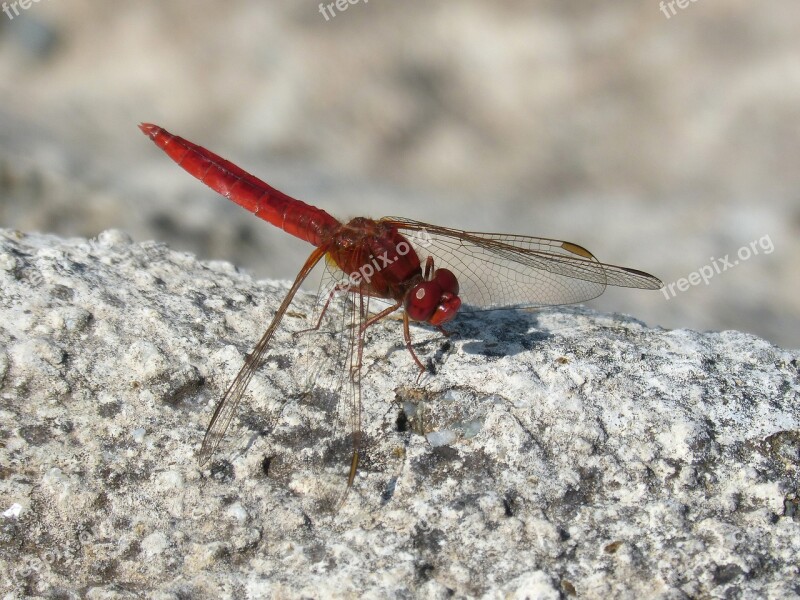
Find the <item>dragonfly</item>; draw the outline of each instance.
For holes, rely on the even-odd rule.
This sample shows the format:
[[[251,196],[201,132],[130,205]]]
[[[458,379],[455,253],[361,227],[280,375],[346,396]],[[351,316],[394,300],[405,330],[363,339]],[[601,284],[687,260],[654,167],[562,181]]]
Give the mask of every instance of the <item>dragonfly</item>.
[[[403,340],[421,375],[427,369],[413,348],[410,329],[411,322],[431,325],[447,336],[444,326],[458,315],[497,309],[520,309],[580,303],[601,295],[608,285],[658,291],[663,283],[656,277],[640,270],[599,262],[591,252],[576,243],[525,235],[471,232],[398,217],[376,219],[356,217],[345,224],[321,209],[291,197],[207,149],[149,123],[141,123],[139,129],[183,169],[215,191],[273,225],[314,246],[268,326],[214,410],[199,452],[199,461],[202,467],[216,452],[253,377],[260,366],[276,332],[302,284],[318,264],[323,263],[331,283],[320,302],[319,319],[311,330],[319,327],[333,297],[350,298],[349,332],[339,368],[346,376],[348,389],[344,394],[352,443],[346,487],[353,486],[361,454],[361,372],[366,329],[397,311],[402,311]],[[369,312],[369,300],[380,300],[385,309]]]

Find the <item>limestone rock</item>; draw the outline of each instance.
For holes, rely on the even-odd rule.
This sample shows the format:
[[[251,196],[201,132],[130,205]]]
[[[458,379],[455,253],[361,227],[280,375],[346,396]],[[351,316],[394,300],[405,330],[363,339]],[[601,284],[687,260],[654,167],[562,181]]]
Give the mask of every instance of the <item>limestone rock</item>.
[[[784,351],[752,335],[653,329],[632,318],[573,307],[459,317],[449,339],[421,326],[412,331],[417,350],[432,370],[417,382],[417,369],[403,346],[400,322],[387,320],[370,329],[364,359],[361,423],[365,450],[355,483],[338,512],[331,500],[344,487],[350,444],[347,403],[308,384],[336,379],[340,338],[324,331],[300,337],[314,294],[299,296],[246,395],[221,450],[209,465],[199,466],[196,455],[211,412],[286,293],[286,283],[254,281],[225,262],[204,262],[156,243],[135,244],[114,230],[89,241],[1,230],[0,244],[0,590],[5,597],[121,598],[402,597],[660,598],[796,596],[800,542],[800,414],[797,351]]]

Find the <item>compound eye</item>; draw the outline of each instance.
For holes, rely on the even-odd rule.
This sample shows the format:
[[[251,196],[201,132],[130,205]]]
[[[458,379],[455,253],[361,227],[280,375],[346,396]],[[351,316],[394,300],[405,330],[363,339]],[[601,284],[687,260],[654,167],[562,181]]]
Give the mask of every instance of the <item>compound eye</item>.
[[[458,296],[459,288],[459,284],[457,278],[450,270],[444,268],[435,270],[433,281],[438,283],[443,292],[449,292],[454,296]]]
[[[427,321],[434,313],[439,303],[441,295],[441,287],[434,281],[422,282],[414,286],[407,294],[405,300],[405,309],[408,315],[412,320],[419,321]]]

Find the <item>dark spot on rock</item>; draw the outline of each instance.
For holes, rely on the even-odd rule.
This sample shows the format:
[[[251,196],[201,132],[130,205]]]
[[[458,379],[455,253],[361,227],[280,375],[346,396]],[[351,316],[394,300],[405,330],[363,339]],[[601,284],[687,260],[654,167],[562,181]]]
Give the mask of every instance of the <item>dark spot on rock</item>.
[[[577,487],[570,487],[565,493],[561,500],[554,503],[551,507],[559,512],[559,518],[571,518],[583,507],[592,503],[595,494],[599,486],[600,473],[595,469],[589,469],[579,468],[580,481]]]
[[[783,517],[789,517],[796,521],[800,520],[800,498],[797,494],[786,495],[784,502],[784,508]]]
[[[435,570],[435,568],[433,564],[426,562],[415,564],[415,579],[419,582],[423,583],[431,579]]]
[[[70,269],[74,272],[79,274],[83,274],[92,269],[89,268],[87,264],[76,261],[72,261],[70,265]]]
[[[116,490],[121,486],[123,479],[123,475],[116,471],[105,465],[99,469],[97,476],[98,480],[103,482],[106,487],[111,490]]]
[[[141,551],[141,546],[139,540],[133,540],[130,544],[125,550],[120,553],[119,558],[125,560],[129,560],[134,559],[138,556]]]
[[[470,452],[465,455],[463,463],[460,467],[463,476],[468,476],[474,479],[490,478],[494,477],[494,468],[496,464],[493,457],[489,456],[484,451],[480,450]]]
[[[121,410],[121,405],[116,402],[106,402],[98,405],[97,411],[98,415],[104,418],[112,418],[116,416]]]
[[[507,498],[503,498],[504,513],[506,517],[512,517],[514,514],[512,507]]]
[[[116,296],[107,292],[100,292],[100,297],[109,305],[113,307],[122,309],[126,308],[126,303],[122,300]]]
[[[409,427],[409,420],[407,415],[405,411],[401,410],[398,415],[396,421],[396,431],[400,432],[404,432],[408,431]]]
[[[784,461],[793,464],[800,462],[800,431],[779,431],[765,438],[763,444],[767,455],[774,460]]]
[[[197,394],[199,390],[205,383],[205,378],[197,373],[197,376],[181,384],[170,396],[167,400],[167,403],[171,405],[176,405],[181,403]]]
[[[715,584],[722,585],[730,582],[743,573],[742,569],[737,565],[733,564],[727,564],[725,565],[717,566],[714,571],[713,578]]]
[[[458,450],[452,447],[448,446],[440,446],[433,449],[432,454],[438,460],[443,462],[447,462],[455,460],[459,458],[459,454]]]
[[[67,434],[74,432],[74,425],[72,421],[66,420],[68,421],[58,422],[54,425],[60,431]]]
[[[210,475],[213,480],[220,482],[231,482],[234,478],[234,470],[233,466],[230,462],[223,460],[214,460],[210,467]]]
[[[386,486],[381,495],[381,500],[384,505],[393,497],[394,492],[396,488],[397,478],[393,476],[389,481]]]
[[[91,572],[105,581],[113,582],[117,574],[118,562],[116,559],[99,559],[90,563]]]
[[[203,594],[200,590],[188,585],[180,585],[170,590],[170,597],[172,597],[176,600],[191,600],[203,596]]]
[[[269,357],[267,362],[273,363],[281,370],[285,370],[289,368],[292,364],[291,359],[284,355],[278,354]]]
[[[0,548],[4,551],[8,551],[14,554],[18,554],[25,544],[25,538],[18,520],[16,519],[3,519],[0,523]]]
[[[412,544],[415,549],[421,552],[426,552],[436,556],[441,550],[444,539],[444,534],[440,529],[434,528],[433,529],[426,527],[426,523],[422,522],[416,529],[412,537]]]
[[[454,461],[459,458],[458,450],[454,448],[445,446],[441,446],[432,449],[429,453],[424,454],[412,462],[412,467],[420,473],[420,475],[426,478],[442,473],[443,465]]]
[[[92,507],[97,510],[103,510],[109,506],[109,500],[108,496],[105,491],[101,491],[97,496],[93,502]]]
[[[51,436],[49,427],[42,425],[27,425],[19,428],[19,435],[28,443],[34,446],[38,446],[42,445],[50,440]]]
[[[322,543],[317,543],[312,545],[305,550],[305,553],[309,560],[313,564],[327,562],[329,566],[335,566],[335,562],[328,554],[326,547]]]
[[[269,477],[269,472],[272,461],[274,457],[272,456],[264,456],[261,463],[261,471],[265,476]]]
[[[56,298],[67,301],[71,301],[74,296],[74,289],[59,284],[55,284],[52,288],[50,292],[53,297]]]
[[[519,502],[519,497],[515,490],[510,490],[505,493],[503,500],[503,504],[506,517],[511,517],[516,514]]]

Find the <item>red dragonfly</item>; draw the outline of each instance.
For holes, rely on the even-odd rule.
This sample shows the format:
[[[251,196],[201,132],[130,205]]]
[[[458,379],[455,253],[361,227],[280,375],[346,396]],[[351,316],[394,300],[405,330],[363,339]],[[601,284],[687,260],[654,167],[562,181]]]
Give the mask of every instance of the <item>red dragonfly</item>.
[[[656,290],[663,286],[658,278],[639,270],[601,263],[586,249],[571,242],[520,235],[469,232],[391,216],[376,220],[359,216],[344,224],[326,212],[284,194],[225,159],[158,126],[145,123],[139,126],[148,137],[182,168],[220,194],[281,229],[315,246],[266,330],[215,409],[200,450],[200,464],[207,462],[217,449],[248,386],[297,291],[312,270],[323,258],[336,283],[331,289],[318,318],[317,329],[332,297],[338,294],[351,298],[353,307],[350,346],[343,355],[349,362],[350,396],[347,407],[353,443],[347,487],[352,485],[359,461],[361,396],[360,391],[360,369],[366,328],[402,308],[404,343],[422,373],[426,369],[413,349],[409,327],[411,321],[431,324],[446,334],[442,327],[459,313],[579,303],[600,296],[608,285]],[[389,305],[375,314],[368,313],[369,298],[381,299]]]

